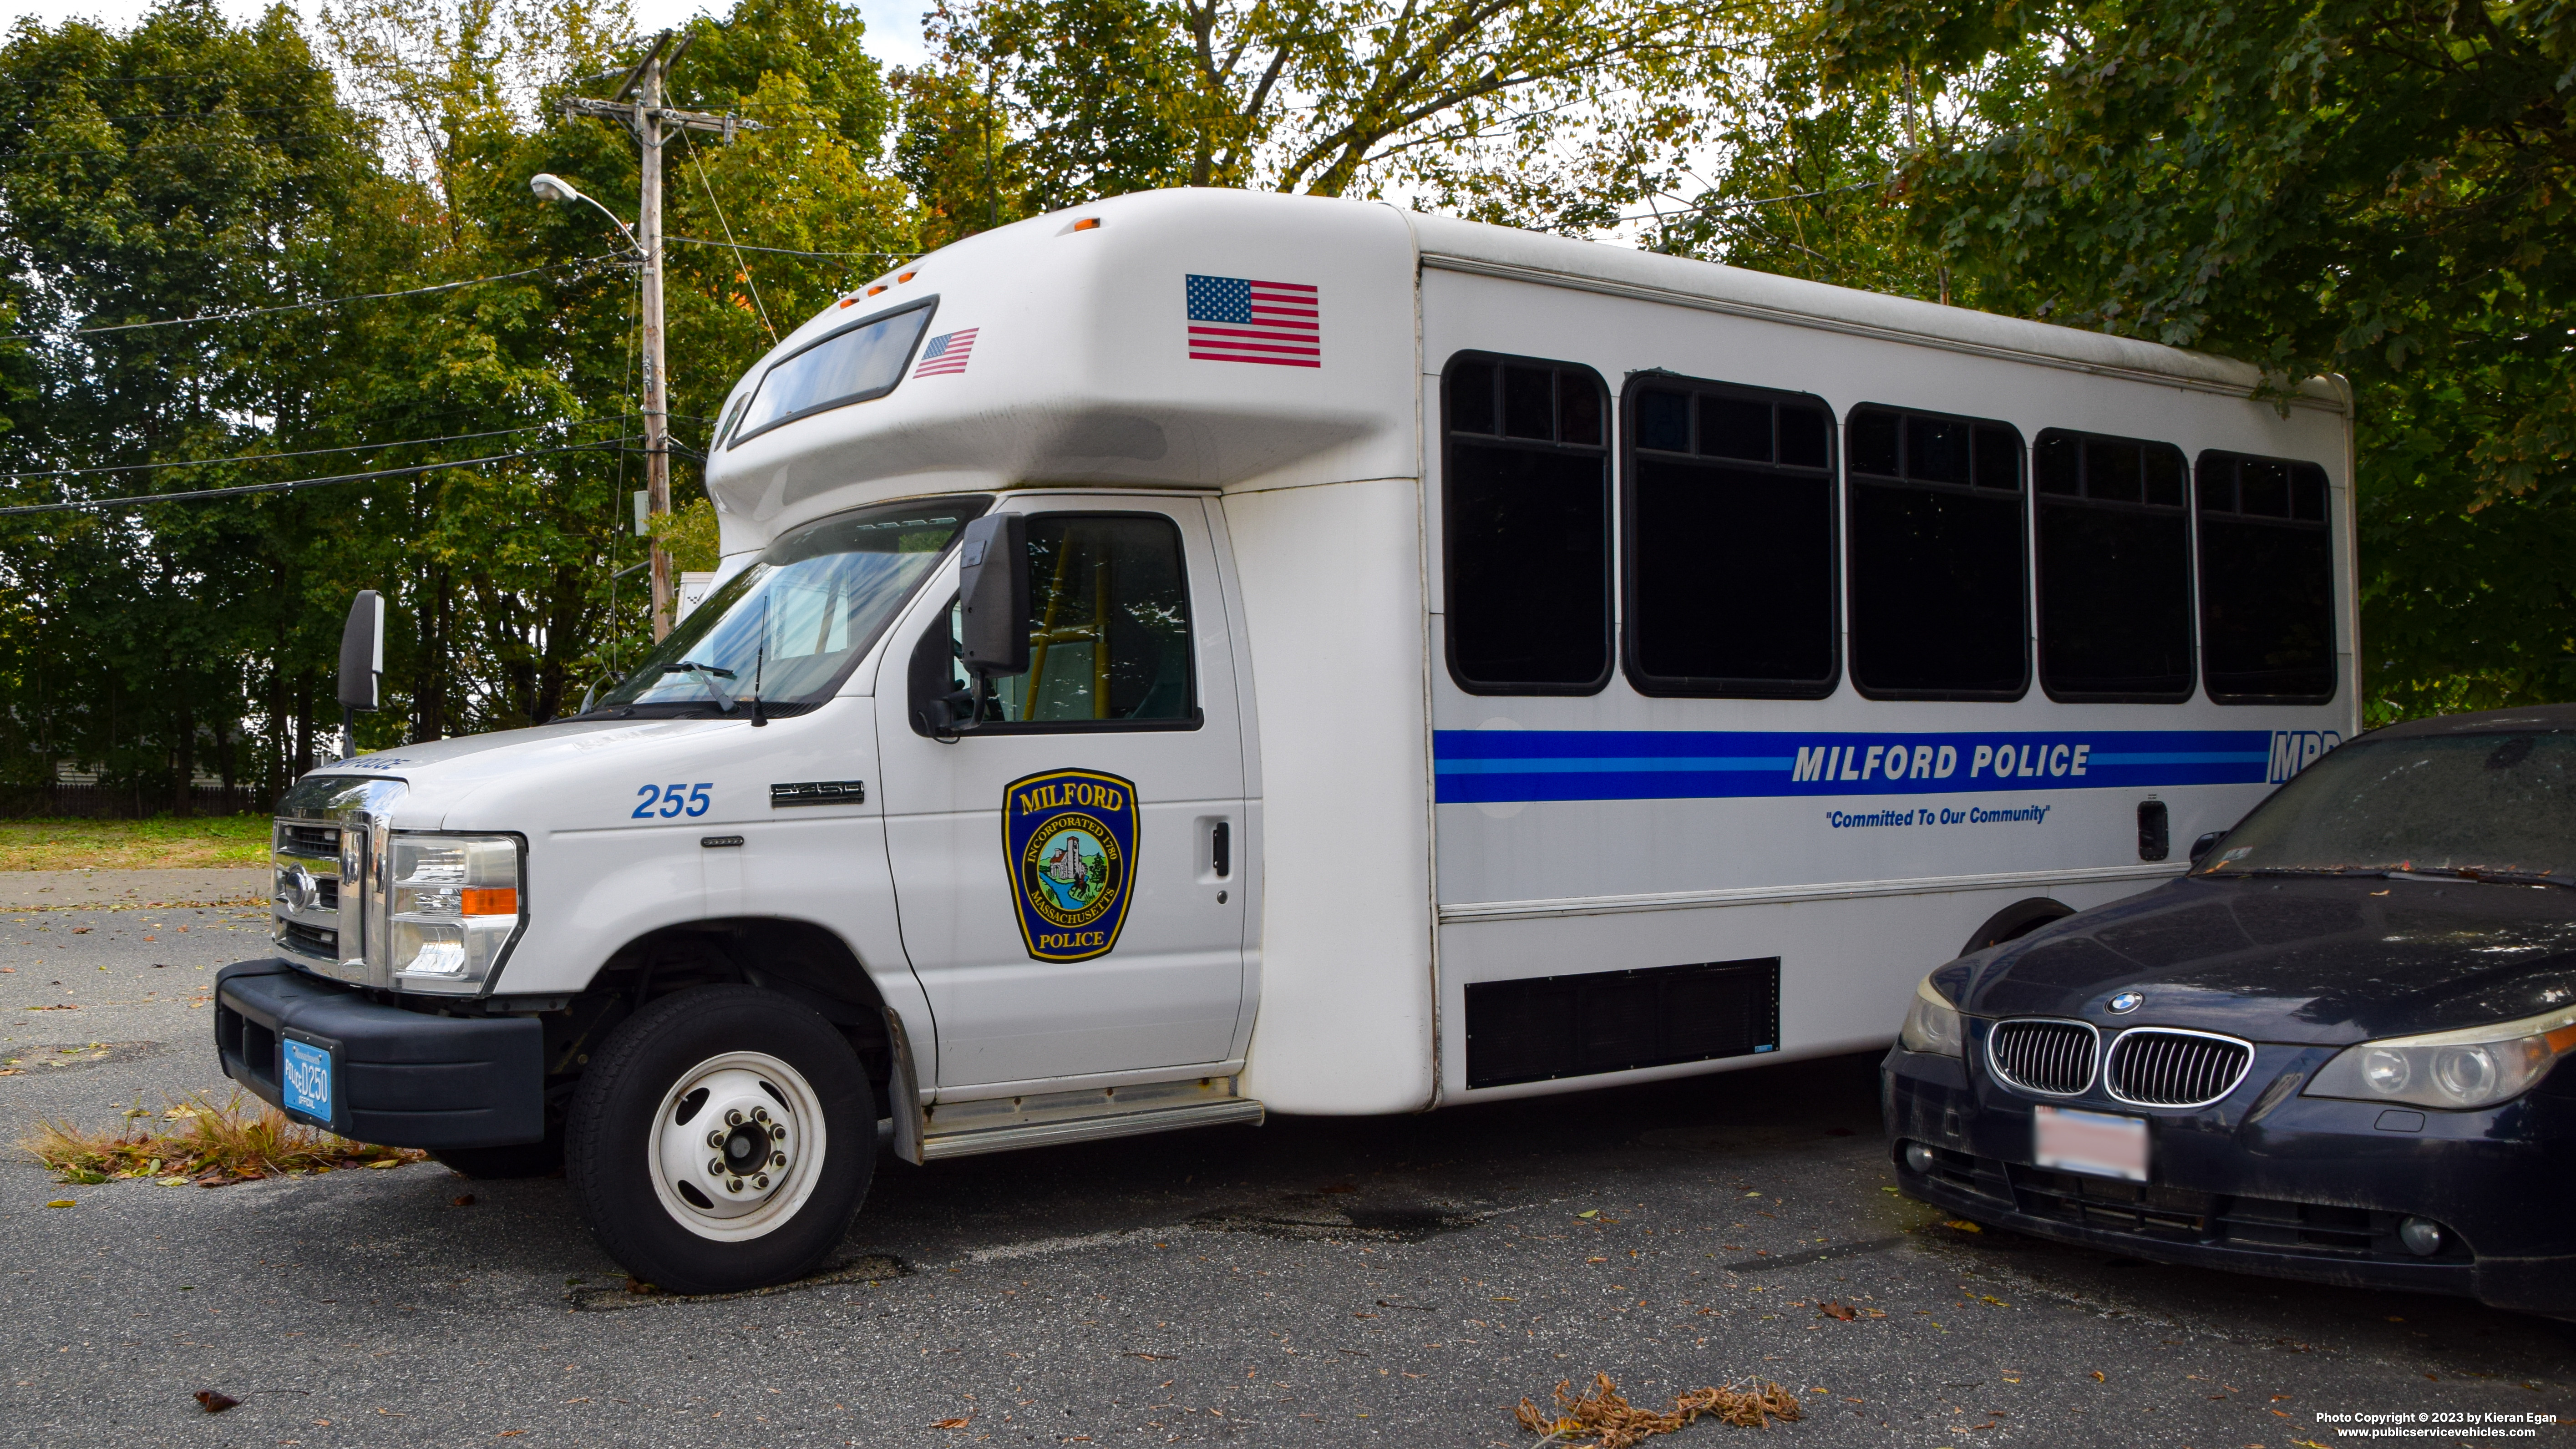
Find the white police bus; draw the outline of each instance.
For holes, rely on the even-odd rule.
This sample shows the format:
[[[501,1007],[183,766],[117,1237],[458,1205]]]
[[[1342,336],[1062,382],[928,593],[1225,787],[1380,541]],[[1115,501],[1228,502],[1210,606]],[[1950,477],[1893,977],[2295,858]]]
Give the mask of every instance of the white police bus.
[[[729,1288],[802,1273],[839,1240],[873,1173],[881,1118],[906,1161],[1291,1113],[1390,1114],[1882,1046],[1927,965],[2181,872],[2188,847],[2357,727],[2349,398],[2326,380],[2260,400],[2252,367],[2133,341],[1347,201],[1193,190],[1134,195],[982,234],[887,274],[802,325],[736,386],[709,454],[726,564],[714,589],[645,666],[568,722],[395,749],[321,768],[292,789],[277,822],[277,954],[224,973],[217,1026],[227,1071],[304,1118],[491,1174],[566,1166],[601,1240],[639,1276],[679,1289]]]

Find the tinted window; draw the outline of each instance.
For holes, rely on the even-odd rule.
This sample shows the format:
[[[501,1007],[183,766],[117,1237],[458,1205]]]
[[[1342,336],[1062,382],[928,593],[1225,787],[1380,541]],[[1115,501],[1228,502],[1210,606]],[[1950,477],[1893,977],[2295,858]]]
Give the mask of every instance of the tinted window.
[[[1653,376],[1630,386],[1631,444],[1626,459],[1626,662],[1630,679],[1641,692],[1660,695],[1819,696],[1830,691],[1836,671],[1833,478],[1829,458],[1830,413],[1814,398]]]
[[[1190,621],[1179,531],[1169,518],[1147,515],[1034,515],[1026,523],[1032,622],[1029,670],[994,681],[999,717],[1010,721],[1173,720],[1187,718],[1192,710]]]
[[[927,302],[897,312],[864,320],[837,331],[772,366],[762,378],[745,409],[735,443],[774,425],[818,411],[881,396],[895,388],[933,311]]]
[[[1453,361],[1443,382],[1447,424],[1443,495],[1447,644],[1451,673],[1460,687],[1474,693],[1591,693],[1605,683],[1609,666],[1609,505],[1605,388],[1590,369],[1523,359],[1464,356]]]
[[[2323,468],[2307,463],[2207,451],[2200,456],[2196,487],[2204,683],[2210,697],[2221,702],[2324,701],[2335,691],[2335,637],[2330,544],[2327,521],[2328,484]]]
[[[2028,626],[2024,575],[2022,449],[2018,431],[2000,423],[1863,406],[1847,419],[1852,674],[1863,693],[1879,697],[2011,698],[2026,688]]]
[[[2066,699],[2182,700],[2193,688],[2189,519],[2185,507],[2185,460],[2179,449],[2167,444],[2050,429],[2039,434],[2033,449],[2036,494],[2040,680],[2051,697]]]

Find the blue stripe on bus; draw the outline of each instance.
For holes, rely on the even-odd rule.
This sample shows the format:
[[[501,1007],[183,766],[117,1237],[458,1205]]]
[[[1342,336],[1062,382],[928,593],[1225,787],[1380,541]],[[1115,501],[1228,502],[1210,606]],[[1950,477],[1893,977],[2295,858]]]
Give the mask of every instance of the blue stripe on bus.
[[[1472,730],[1434,733],[1435,799],[1441,803],[1928,794],[2262,783],[2284,775],[2280,739],[2268,731],[2060,731],[1875,733]]]

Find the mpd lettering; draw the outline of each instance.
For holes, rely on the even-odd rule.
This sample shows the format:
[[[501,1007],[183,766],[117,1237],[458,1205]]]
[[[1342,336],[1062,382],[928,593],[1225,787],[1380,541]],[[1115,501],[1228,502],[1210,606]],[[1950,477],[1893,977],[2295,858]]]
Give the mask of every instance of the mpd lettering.
[[[2341,742],[2340,733],[2332,731],[2284,731],[2272,733],[2265,783],[2281,783],[2291,778]]]

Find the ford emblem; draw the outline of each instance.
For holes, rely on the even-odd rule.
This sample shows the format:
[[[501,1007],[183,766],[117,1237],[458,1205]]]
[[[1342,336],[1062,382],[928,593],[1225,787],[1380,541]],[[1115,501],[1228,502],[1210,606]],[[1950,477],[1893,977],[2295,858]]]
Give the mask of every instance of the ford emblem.
[[[2143,995],[2134,991],[2124,991],[2109,999],[2108,1008],[2113,1014],[2127,1014],[2135,1011],[2143,1002]]]

